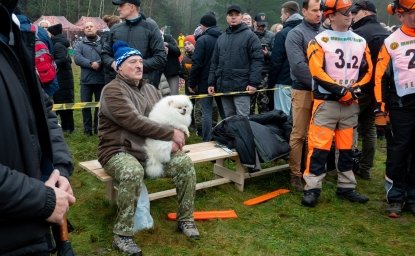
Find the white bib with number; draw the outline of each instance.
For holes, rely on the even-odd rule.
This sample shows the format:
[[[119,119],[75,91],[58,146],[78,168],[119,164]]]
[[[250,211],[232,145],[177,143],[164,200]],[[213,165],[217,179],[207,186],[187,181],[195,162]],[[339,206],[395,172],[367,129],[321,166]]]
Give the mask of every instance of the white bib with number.
[[[316,40],[322,48],[324,52],[324,70],[332,79],[342,86],[349,87],[356,83],[359,75],[359,70],[366,48],[366,43],[365,39],[351,31],[343,32],[334,31],[330,30],[326,30],[316,36]],[[329,93],[320,86],[318,87],[319,91],[323,93]]]
[[[415,37],[411,37],[405,34],[399,29],[385,39],[384,43],[388,52],[391,57],[393,67],[395,87],[396,87],[397,95],[401,97],[406,95],[415,93]]]

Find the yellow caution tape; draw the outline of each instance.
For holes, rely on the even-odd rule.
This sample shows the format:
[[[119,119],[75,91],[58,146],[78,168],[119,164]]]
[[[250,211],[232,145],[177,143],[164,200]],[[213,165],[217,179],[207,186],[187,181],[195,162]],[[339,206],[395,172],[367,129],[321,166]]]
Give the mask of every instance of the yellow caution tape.
[[[71,103],[55,104],[54,103],[52,111],[65,110],[74,110],[88,108],[92,108],[99,107],[99,102],[80,102],[78,103]],[[217,93],[213,95],[206,94],[202,94],[189,96],[190,99],[200,99],[210,97],[229,96],[233,95],[248,94],[248,92],[246,91],[236,91],[238,92]],[[278,88],[271,88],[269,89],[257,89],[256,92],[274,91],[275,90],[280,89]],[[292,86],[287,86],[283,88],[289,88]]]

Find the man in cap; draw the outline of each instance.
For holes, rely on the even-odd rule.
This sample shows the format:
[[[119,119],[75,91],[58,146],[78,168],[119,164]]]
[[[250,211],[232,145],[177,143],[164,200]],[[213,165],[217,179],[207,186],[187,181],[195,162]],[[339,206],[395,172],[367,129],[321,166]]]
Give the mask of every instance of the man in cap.
[[[160,79],[160,70],[164,69],[167,60],[167,56],[165,51],[163,39],[160,31],[156,24],[148,18],[146,19],[140,12],[140,8],[141,0],[113,0],[112,3],[116,5],[121,19],[124,19],[124,22],[115,25],[111,27],[110,34],[107,38],[108,40],[103,44],[102,58],[103,64],[113,68],[112,77],[116,76],[114,54],[112,50],[112,45],[118,40],[125,41],[129,46],[140,50],[143,56],[144,62],[144,78],[149,80],[151,84],[157,87]]]
[[[376,102],[374,94],[374,78],[375,72],[373,72],[371,82],[362,89],[362,95],[359,99],[359,104],[360,108],[358,129],[359,133],[362,138],[362,155],[359,162],[359,169],[355,171],[357,175],[364,179],[370,179],[371,175],[376,147],[377,133],[375,123],[375,115],[374,111],[376,106]],[[376,63],[377,61],[378,54],[383,44],[384,39],[389,35],[389,32],[381,26],[376,17],[377,10],[373,2],[366,0],[360,0],[353,5],[351,11],[353,18],[352,28],[355,33],[363,37],[366,41],[370,50],[372,63]]]
[[[130,255],[141,255],[141,250],[133,239],[134,216],[144,176],[143,164],[146,160],[146,154],[144,148],[145,139],[149,138],[157,140],[172,141],[173,148],[170,162],[164,164],[164,175],[173,178],[177,191],[179,206],[177,214],[177,229],[190,238],[199,239],[199,233],[195,225],[193,217],[196,177],[193,164],[189,156],[180,150],[185,144],[185,136],[183,132],[170,126],[160,124],[149,119],[148,115],[152,108],[161,98],[161,94],[154,86],[150,85],[143,78],[143,61],[141,52],[128,46],[125,42],[117,41],[113,46],[115,61],[115,67],[118,73],[115,79],[105,86],[102,92],[99,119],[99,134],[98,159],[101,164],[118,183],[117,203],[118,207],[117,215],[113,229],[113,247]]]
[[[403,25],[384,40],[384,44],[378,55],[378,62],[376,67],[375,82],[375,93],[376,99],[379,105],[378,111],[384,110],[389,111],[390,122],[392,129],[392,136],[388,139],[385,184],[386,196],[388,204],[387,210],[389,217],[394,218],[400,217],[403,209],[415,214],[415,115],[415,31],[415,0],[397,0],[388,5],[388,13],[392,15],[396,14]]]
[[[356,192],[356,180],[352,170],[353,164],[353,154],[352,150],[354,130],[358,120],[359,106],[356,100],[361,87],[365,86],[371,80],[372,68],[370,53],[366,42],[363,38],[349,30],[352,20],[350,9],[352,5],[352,0],[326,0],[323,8],[325,17],[330,18],[332,30],[324,31],[311,40],[307,50],[310,72],[313,78],[313,88],[314,102],[311,122],[309,126],[308,139],[309,150],[306,169],[303,176],[306,183],[301,203],[305,206],[312,207],[316,205],[322,189],[322,182],[326,174],[326,164],[334,136],[336,148],[339,152],[337,168],[337,196],[352,202],[365,203],[369,201],[367,197]]]
[[[267,29],[268,25],[268,21],[267,17],[265,13],[259,13],[254,17],[255,25],[255,33],[258,37],[260,41],[261,45],[262,52],[264,60],[264,63],[262,71],[262,80],[260,85],[257,89],[263,89],[268,87],[268,74],[270,67],[270,58],[272,51],[272,42],[274,34]],[[251,106],[250,113],[253,114],[255,113],[256,105],[258,106],[258,112],[261,113],[267,112],[273,109],[273,104],[270,104],[270,101],[273,102],[273,93],[265,92],[258,92],[251,96]]]
[[[247,117],[250,113],[250,94],[254,94],[262,79],[261,75],[263,63],[263,56],[259,39],[248,27],[245,23],[242,23],[242,11],[240,5],[230,5],[227,10],[227,22],[229,26],[224,33],[217,40],[212,58],[208,82],[208,93],[213,96],[216,92],[225,93],[237,91],[245,91],[247,94],[223,96],[222,101],[223,106],[226,117],[238,114]]]

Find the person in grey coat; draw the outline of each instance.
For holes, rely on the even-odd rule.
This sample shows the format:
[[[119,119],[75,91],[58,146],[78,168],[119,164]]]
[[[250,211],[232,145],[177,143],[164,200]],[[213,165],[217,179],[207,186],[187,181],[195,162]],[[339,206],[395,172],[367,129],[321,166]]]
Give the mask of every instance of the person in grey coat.
[[[81,41],[75,45],[75,55],[74,57],[75,63],[81,67],[81,76],[80,80],[81,88],[80,92],[81,102],[91,102],[93,97],[95,101],[99,101],[102,89],[104,86],[104,72],[103,72],[100,54],[101,54],[102,46],[100,41],[101,39],[97,34],[97,30],[95,26],[92,22],[86,22],[84,25],[84,32],[85,36]],[[92,125],[91,108],[84,108],[82,111],[84,133],[90,136],[97,133],[98,119],[98,108],[95,108],[94,121]]]
[[[208,81],[208,94],[213,95],[217,92],[225,93],[237,91],[246,91],[247,94],[230,95],[222,97],[222,102],[226,118],[227,117],[238,114],[239,115],[248,116],[250,113],[250,95],[256,92],[257,87],[260,85],[262,78],[261,74],[264,60],[259,39],[248,27],[246,24],[242,23],[242,12],[240,6],[236,5],[231,5],[227,10],[227,22],[229,25],[225,33],[219,36],[213,53]]]

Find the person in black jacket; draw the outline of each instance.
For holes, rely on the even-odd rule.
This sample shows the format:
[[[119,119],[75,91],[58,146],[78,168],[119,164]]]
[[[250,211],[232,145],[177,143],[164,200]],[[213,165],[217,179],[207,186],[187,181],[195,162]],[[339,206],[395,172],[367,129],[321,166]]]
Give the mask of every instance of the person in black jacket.
[[[35,35],[31,32],[25,32],[25,38],[30,39],[32,47],[31,52],[25,48],[19,28],[12,21],[10,13],[17,4],[17,0],[0,1],[0,64],[0,113],[0,188],[0,255],[49,255],[50,245],[48,241],[51,223],[61,224],[64,220],[64,215],[75,200],[68,179],[73,167],[66,147],[63,143],[62,131],[57,125],[56,117],[51,110],[52,105],[48,97],[41,89],[35,74],[34,65],[34,45]],[[46,183],[41,180],[42,176],[48,177]]]
[[[54,47],[54,51],[53,56],[58,69],[57,76],[58,80],[59,88],[55,93],[53,97],[55,103],[74,103],[74,84],[71,64],[72,61],[68,53],[68,48],[70,44],[69,40],[62,34],[62,24],[58,24],[48,27],[48,31],[51,35],[51,39],[53,43]],[[75,128],[74,125],[73,110],[69,109],[70,110],[60,110],[55,112],[60,116],[62,129],[65,132],[73,132]]]
[[[229,26],[226,30],[217,40],[211,61],[208,83],[208,93],[213,96],[216,92],[225,93],[238,91],[247,93],[243,94],[233,95],[222,97],[223,108],[226,116],[227,117],[237,114],[247,116],[250,114],[250,95],[256,92],[257,87],[260,85],[262,78],[263,56],[259,39],[248,27],[245,23],[242,23],[242,11],[239,5],[230,5],[227,10],[227,22]]]
[[[376,148],[377,133],[375,123],[375,115],[376,101],[374,93],[374,85],[375,69],[374,69],[370,83],[366,86],[362,88],[362,95],[359,99],[360,112],[358,122],[358,131],[362,139],[362,155],[359,162],[359,168],[355,173],[363,179],[370,179],[373,165]],[[371,55],[372,63],[377,63],[378,54],[383,44],[385,38],[389,36],[389,32],[377,21],[376,14],[376,7],[372,1],[361,1],[355,3],[352,8],[353,20],[352,28],[355,33],[363,37],[367,42]]]
[[[274,100],[273,104],[275,109],[283,111],[287,116],[291,116],[291,89],[292,81],[290,75],[290,65],[288,61],[285,45],[286,38],[289,31],[302,22],[302,17],[299,13],[299,7],[297,2],[293,1],[288,1],[283,4],[281,10],[281,20],[283,23],[283,29],[275,35],[273,49],[271,56],[271,62],[269,72],[268,84],[269,88],[275,88],[274,95]]]
[[[163,73],[165,76],[169,85],[170,91],[170,95],[179,95],[179,75],[181,71],[181,67],[179,59],[181,53],[176,41],[172,36],[167,34],[163,34],[164,45],[167,56],[167,61]]]
[[[144,64],[144,79],[147,79],[153,86],[158,87],[160,80],[160,73],[165,67],[167,59],[162,36],[156,23],[149,18],[146,18],[140,11],[141,0],[112,0],[112,3],[117,6],[117,10],[121,19],[125,20],[124,21],[111,27],[110,34],[104,43],[103,50],[101,55],[103,63],[109,68],[111,68],[111,77],[115,79],[116,73],[114,54],[112,47],[115,42],[120,40],[125,42],[131,47],[137,49],[143,54]]]
[[[216,18],[210,14],[205,14],[200,21],[200,26],[204,33],[197,39],[195,50],[192,57],[192,66],[189,77],[189,88],[197,94],[208,94],[208,81],[211,58],[217,39],[222,33],[219,27],[216,26]],[[202,135],[203,141],[210,141],[212,138],[211,134],[212,130],[214,104],[213,100],[214,98],[221,114],[222,120],[224,117],[222,105],[219,97],[207,97],[199,99],[202,111]]]

